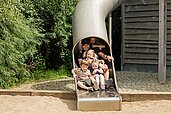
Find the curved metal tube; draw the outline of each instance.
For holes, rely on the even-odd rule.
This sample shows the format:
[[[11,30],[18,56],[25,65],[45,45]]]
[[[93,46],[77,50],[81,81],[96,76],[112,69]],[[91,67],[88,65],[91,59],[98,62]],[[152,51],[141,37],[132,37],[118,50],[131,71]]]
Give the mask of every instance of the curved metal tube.
[[[109,13],[110,12],[114,9],[118,7],[124,0],[80,0],[78,4],[77,5],[74,16],[73,21],[73,41],[74,45],[79,41],[84,38],[94,36],[104,39],[107,43],[109,43],[107,34],[106,29],[105,19]]]
[[[109,42],[110,44],[107,34],[105,19],[110,12],[114,9],[118,7],[121,3],[125,1],[126,0],[80,0],[76,8],[73,20],[73,43],[74,45],[72,53],[73,53],[73,64],[75,69],[75,59],[74,50],[77,46],[75,45],[79,44],[82,39],[89,37],[97,37],[105,41],[108,45],[109,47]],[[116,75],[114,66],[114,62],[112,60],[112,70],[113,76],[116,92],[118,96],[113,97],[109,98],[85,98],[81,98],[79,95],[78,90],[76,85],[75,88],[76,86],[77,100],[77,106],[78,110],[107,110],[105,109],[112,110],[120,110],[121,108],[121,96],[119,95],[116,80]],[[103,106],[105,102],[106,104],[106,108],[102,108],[101,106],[99,109],[100,104],[103,104]],[[77,83],[76,77],[75,79],[75,83]],[[109,49],[111,54],[112,57],[111,49]],[[86,107],[89,106],[91,107]],[[96,106],[97,104],[97,108]]]

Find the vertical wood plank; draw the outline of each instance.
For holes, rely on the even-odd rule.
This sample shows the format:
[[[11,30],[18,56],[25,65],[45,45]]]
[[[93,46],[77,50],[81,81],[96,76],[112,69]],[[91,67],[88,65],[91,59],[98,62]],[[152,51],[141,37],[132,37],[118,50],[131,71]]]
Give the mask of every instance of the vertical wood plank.
[[[159,56],[158,61],[158,79],[161,83],[165,83],[166,81],[166,45],[167,29],[167,0],[159,0],[159,54],[158,58]]]

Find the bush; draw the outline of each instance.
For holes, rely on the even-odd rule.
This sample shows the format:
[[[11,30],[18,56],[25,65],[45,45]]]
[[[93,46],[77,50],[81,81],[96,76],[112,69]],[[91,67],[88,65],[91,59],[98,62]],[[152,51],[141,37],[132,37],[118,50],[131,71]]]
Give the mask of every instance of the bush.
[[[65,65],[69,68],[71,68],[72,62],[71,49],[72,51],[72,16],[76,5],[78,1],[79,0],[33,0],[34,7],[37,12],[38,16],[42,21],[41,20],[40,28],[43,28],[42,34],[43,33],[45,34],[44,41],[43,39],[39,50],[39,55],[43,57],[44,57],[46,70],[47,69],[58,69],[61,65]]]
[[[31,26],[30,21],[27,20],[20,12],[20,10],[16,7],[20,4],[17,0],[13,0],[5,1],[7,0],[2,0],[0,3],[1,12],[0,13],[0,63],[0,88],[7,88],[16,84],[16,83],[20,83],[27,79],[30,75],[29,69],[29,65],[25,64],[26,60],[33,57],[35,52],[36,52],[36,47],[39,43],[39,41],[35,38],[39,35],[36,29]]]

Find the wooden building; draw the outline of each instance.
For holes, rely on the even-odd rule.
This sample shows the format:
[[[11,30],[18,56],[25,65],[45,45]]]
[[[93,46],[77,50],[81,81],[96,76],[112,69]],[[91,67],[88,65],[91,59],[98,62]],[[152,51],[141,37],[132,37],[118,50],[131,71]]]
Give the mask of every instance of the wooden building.
[[[121,58],[122,56],[121,62],[122,70],[137,71],[154,72],[158,72],[159,74],[159,79],[162,83],[166,81],[166,73],[171,72],[171,0],[128,0],[127,2],[122,5],[122,51]]]

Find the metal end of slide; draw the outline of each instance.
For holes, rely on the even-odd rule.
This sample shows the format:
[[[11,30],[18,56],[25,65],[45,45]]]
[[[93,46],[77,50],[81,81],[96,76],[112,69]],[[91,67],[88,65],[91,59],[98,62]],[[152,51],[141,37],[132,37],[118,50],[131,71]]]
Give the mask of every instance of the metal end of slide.
[[[86,38],[90,37],[94,37],[99,38],[100,41],[103,41],[103,45],[104,43],[106,48],[109,52],[109,55],[112,55],[110,47],[106,28],[105,19],[112,10],[118,7],[121,3],[125,1],[126,0],[80,0],[76,7],[76,8],[73,19],[73,43],[74,45],[72,53],[73,55],[73,64],[75,69],[76,65],[75,59],[76,61],[77,59],[77,55],[76,55],[81,47],[81,41]],[[117,110],[121,110],[121,105],[122,99],[117,90],[116,77],[114,65],[113,61],[109,64],[113,64],[109,67],[110,73],[110,77],[114,78],[113,79],[113,89],[109,89],[104,91],[97,91],[91,92],[77,88],[77,84],[76,83],[77,103],[77,108],[78,110],[91,111],[96,111],[102,110],[100,111]]]

